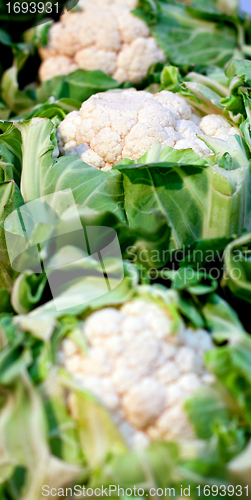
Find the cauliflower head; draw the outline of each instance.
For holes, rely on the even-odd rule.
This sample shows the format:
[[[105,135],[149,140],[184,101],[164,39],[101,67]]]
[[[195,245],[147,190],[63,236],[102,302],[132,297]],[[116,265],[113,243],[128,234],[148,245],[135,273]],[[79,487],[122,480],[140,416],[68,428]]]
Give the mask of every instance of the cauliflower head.
[[[184,410],[184,402],[199,388],[212,383],[215,379],[206,370],[203,359],[204,353],[213,347],[210,335],[204,330],[193,330],[185,327],[178,319],[175,323],[173,312],[169,307],[143,297],[139,297],[126,303],[119,309],[108,307],[92,313],[85,321],[83,327],[83,334],[87,345],[85,354],[82,353],[71,339],[64,339],[60,355],[61,362],[74,379],[84,388],[90,392],[107,408],[129,447],[133,449],[144,447],[152,440],[194,440],[194,432]],[[74,399],[70,398],[69,403],[71,411],[75,413]]]
[[[156,62],[165,62],[165,57],[162,51],[157,45],[155,39],[150,36],[150,32],[146,24],[140,19],[133,15],[130,11],[137,6],[137,0],[83,0],[79,2],[80,11],[64,13],[59,21],[50,28],[48,46],[40,48],[40,55],[43,61],[40,67],[39,76],[41,81],[47,80],[55,76],[69,73],[78,68],[86,70],[101,70],[121,82],[129,80],[135,83],[140,82],[145,77],[149,67]]]
[[[198,136],[203,133],[212,137],[225,138],[233,133],[239,133],[223,117],[216,115],[209,115],[201,119],[192,113],[192,109],[182,97],[169,91],[162,91],[154,95],[144,91],[129,90],[113,91],[95,94],[82,104],[80,110],[70,112],[58,127],[57,132],[58,147],[61,155],[78,155],[84,162],[106,171],[125,157],[136,161],[156,143],[178,149],[192,148],[200,157],[205,157],[213,153]]]

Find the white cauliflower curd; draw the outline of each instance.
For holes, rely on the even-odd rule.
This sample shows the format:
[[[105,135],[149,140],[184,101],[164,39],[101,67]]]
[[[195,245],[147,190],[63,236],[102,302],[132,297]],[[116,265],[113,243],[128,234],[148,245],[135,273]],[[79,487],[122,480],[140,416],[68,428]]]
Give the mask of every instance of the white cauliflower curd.
[[[65,339],[62,344],[61,362],[72,377],[99,400],[108,411],[131,449],[144,447],[152,440],[187,440],[194,439],[193,430],[184,410],[184,402],[199,388],[212,383],[215,379],[206,370],[203,359],[204,353],[214,347],[210,335],[204,330],[193,330],[185,327],[182,322],[177,321],[174,329],[174,318],[167,305],[163,306],[153,301],[140,297],[126,303],[119,309],[108,307],[93,313],[84,321],[83,334],[87,345],[85,354],[79,350],[76,344],[70,339]],[[69,398],[71,412],[76,412],[74,398]]]
[[[169,91],[162,91],[154,95],[144,91],[129,90],[113,91],[95,94],[82,104],[80,111],[71,111],[60,124],[57,130],[57,137],[60,154],[77,155],[85,162],[103,170],[107,170],[124,158],[136,160],[157,143],[177,149],[185,149],[192,148],[200,157],[205,157],[213,153],[202,140],[197,137],[201,134],[206,134],[211,137],[217,137],[225,140],[230,135],[239,132],[222,117],[217,115],[209,115],[200,119],[192,113],[192,109],[182,97]]]
[[[49,32],[49,46],[40,48],[40,54],[43,61],[40,67],[39,74],[41,81],[47,80],[55,76],[69,73],[79,68],[86,70],[101,70],[121,82],[128,80],[134,83],[140,82],[145,77],[149,67],[156,62],[165,62],[165,56],[150,33],[149,29],[145,23],[129,11],[137,6],[137,0],[83,0],[79,2],[80,11],[64,13],[61,17],[60,21],[52,25]]]

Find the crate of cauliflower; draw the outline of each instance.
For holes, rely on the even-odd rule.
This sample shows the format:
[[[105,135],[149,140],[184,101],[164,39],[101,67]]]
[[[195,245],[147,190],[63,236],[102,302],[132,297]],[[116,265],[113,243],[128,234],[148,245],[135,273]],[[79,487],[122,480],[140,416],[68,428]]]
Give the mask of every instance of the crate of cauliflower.
[[[19,90],[18,73],[23,61],[19,52],[15,65],[4,73],[1,83],[1,102],[10,120],[0,121],[0,500],[32,500],[100,496],[150,498],[250,498],[251,461],[251,339],[233,308],[221,297],[229,297],[233,306],[237,289],[239,315],[249,299],[248,276],[251,222],[251,119],[250,115],[251,63],[240,58],[247,50],[247,21],[238,16],[235,2],[179,2],[147,0],[80,0],[76,9],[61,14],[60,20],[37,28],[29,35],[49,33],[44,44],[38,42],[41,61],[38,83]],[[199,251],[203,273],[190,258],[190,249]],[[113,238],[104,244],[101,228],[112,229]],[[204,66],[203,44],[208,45],[209,69]],[[238,31],[238,57],[223,71],[222,67],[236,54]],[[212,261],[219,276],[210,276]],[[231,274],[233,268],[240,272],[239,280]],[[117,244],[119,251],[115,258],[112,251]],[[170,60],[183,67],[168,66]],[[192,65],[194,70],[182,76]],[[88,242],[89,229],[94,230]]]

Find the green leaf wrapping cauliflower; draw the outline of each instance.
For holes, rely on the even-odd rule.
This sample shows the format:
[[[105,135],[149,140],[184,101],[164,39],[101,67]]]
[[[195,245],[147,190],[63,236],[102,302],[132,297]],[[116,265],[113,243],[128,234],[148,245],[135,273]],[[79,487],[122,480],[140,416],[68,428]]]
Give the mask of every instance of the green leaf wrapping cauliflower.
[[[129,11],[137,6],[137,0],[83,0],[79,2],[80,12],[70,12],[62,15],[60,21],[56,23],[50,28],[48,47],[40,47],[40,55],[43,60],[39,72],[40,80],[44,81],[58,75],[70,73],[79,68],[86,70],[101,70],[121,82],[129,80],[135,83],[140,82],[145,77],[149,67],[155,62],[165,62],[165,56],[150,33],[149,29],[143,21]]]
[[[191,108],[182,97],[169,91],[162,91],[154,95],[144,91],[129,90],[113,91],[95,94],[83,103],[79,111],[73,111],[66,116],[57,129],[57,137],[60,154],[77,155],[85,162],[103,170],[108,170],[125,158],[137,160],[156,143],[182,150],[192,148],[200,157],[206,157],[212,153],[203,140],[199,139],[199,135],[207,134],[225,141],[230,136],[240,132],[233,127],[220,115],[209,115],[201,118],[194,114]]]
[[[119,309],[108,307],[92,313],[84,323],[83,334],[86,341],[86,353],[81,352],[71,338],[63,341],[60,357],[61,362],[76,381],[95,396],[107,408],[125,440],[131,449],[145,447],[151,440],[187,440],[194,439],[194,432],[183,407],[185,400],[203,385],[210,385],[214,380],[213,376],[207,372],[203,359],[204,353],[213,347],[210,335],[204,330],[195,331],[185,327],[173,308],[169,305],[139,297],[125,304]],[[73,397],[69,401],[72,412],[76,411]]]

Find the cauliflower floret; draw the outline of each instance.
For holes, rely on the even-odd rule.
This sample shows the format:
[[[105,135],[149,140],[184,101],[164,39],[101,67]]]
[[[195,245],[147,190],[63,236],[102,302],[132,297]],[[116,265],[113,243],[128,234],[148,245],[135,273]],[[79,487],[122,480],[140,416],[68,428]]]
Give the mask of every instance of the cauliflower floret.
[[[157,124],[152,125],[148,124],[141,124],[139,123],[134,126],[125,139],[124,144],[122,155],[123,158],[130,158],[134,160],[140,157],[156,143],[160,143],[164,145],[173,146],[174,144],[172,138],[168,139],[168,136],[164,128]]]
[[[174,127],[176,123],[175,117],[173,115],[171,111],[164,107],[158,102],[154,102],[154,107],[153,104],[152,99],[148,99],[145,103],[143,107],[139,109],[138,116],[138,123],[155,123],[160,125],[163,127]]]
[[[109,74],[113,74],[116,69],[116,57],[115,53],[111,51],[109,52],[105,50],[97,50],[94,46],[86,48],[81,50],[76,54],[75,58],[75,62],[79,68],[91,71],[97,69],[97,66],[102,71]]]
[[[121,5],[116,4],[110,8],[112,12],[117,21],[117,25],[121,38],[122,42],[128,44],[134,41],[135,38],[148,37],[150,34],[149,28],[141,19],[134,16],[134,20],[132,24],[132,15],[130,11],[127,6],[121,4]]]
[[[144,429],[153,423],[165,407],[165,390],[164,385],[158,382],[151,377],[145,377],[140,381],[129,389],[122,400],[122,406],[127,420],[137,429]]]
[[[226,119],[219,115],[210,114],[206,116],[201,119],[199,126],[201,130],[205,135],[218,138],[222,140],[227,141],[230,135],[238,134],[239,136],[239,131],[234,127],[232,127]]]
[[[48,80],[56,76],[67,74],[71,73],[78,69],[77,64],[69,58],[65,56],[58,55],[54,57],[50,57],[44,61],[44,63],[40,66],[39,71],[39,77],[41,81]]]
[[[213,153],[203,141],[198,138],[202,129],[193,122],[191,109],[183,98],[168,91],[162,91],[155,95],[146,92],[130,89],[117,92],[113,91],[95,94],[82,104],[80,110],[71,112],[59,126],[57,132],[58,143],[61,154],[78,154],[85,162],[103,170],[107,170],[124,158],[136,160],[157,143],[177,149],[185,149],[192,148],[199,156],[205,157]],[[221,129],[217,129],[215,133],[222,134]],[[229,125],[230,134],[232,129]],[[223,118],[223,122],[228,124]],[[79,148],[81,144],[83,148]]]
[[[194,121],[181,119],[182,120],[178,120],[175,130],[184,138],[189,140],[193,138],[196,140],[198,135],[202,132],[201,131],[199,127],[193,122]]]
[[[76,13],[66,13],[62,18],[62,22],[58,22],[52,25],[49,31],[49,42],[47,47],[42,47],[40,53],[41,57],[45,59],[50,56],[64,55],[69,57],[73,57],[76,51],[81,49],[80,39],[81,31],[81,26],[82,14]],[[91,32],[87,34],[91,36]]]
[[[192,116],[192,111],[190,107],[187,103],[182,97],[177,94],[173,93],[169,91],[164,91],[157,93],[154,97],[154,98],[171,111],[172,111],[176,119],[180,120],[181,119],[190,120]]]
[[[137,6],[137,0],[83,0],[78,3],[82,12],[67,12],[62,15],[59,22],[55,23],[50,29],[48,46],[39,48],[40,55],[43,61],[39,72],[40,80],[43,81],[59,74],[67,74],[76,69],[95,70],[99,69],[112,76],[120,82],[130,80],[134,83],[141,81],[146,75],[149,67],[156,62],[165,62],[165,56],[156,43],[155,39],[150,36],[149,28],[141,19],[129,12]],[[59,66],[56,58],[60,55],[70,58],[68,62]],[[50,57],[50,62],[45,61]],[[55,63],[55,71],[53,68]]]
[[[65,119],[61,122],[57,130],[57,139],[60,152],[64,154],[66,150],[72,147],[76,147],[78,145],[76,141],[76,137],[77,129],[81,122],[80,116],[78,111],[73,111],[67,115]]]
[[[181,140],[180,140],[175,144],[174,149],[182,150],[190,148],[192,148],[195,153],[202,157],[205,157],[209,155],[214,154],[212,152],[202,140],[198,139],[194,140],[188,139],[183,139]]]
[[[175,440],[194,439],[194,434],[183,407],[185,402],[197,389],[214,382],[214,377],[208,373],[204,365],[203,354],[214,346],[209,333],[201,329],[197,330],[186,329],[181,321],[173,333],[173,316],[167,305],[156,303],[145,298],[139,298],[126,303],[119,309],[109,307],[92,313],[84,322],[83,333],[87,346],[87,351],[83,354],[71,340],[65,339],[62,344],[60,360],[67,370],[84,388],[92,393],[110,412],[111,416],[130,447],[135,448],[144,447],[153,439]],[[69,400],[70,409],[74,413],[74,399]]]
[[[83,162],[84,162],[94,167],[97,167],[104,170],[106,165],[106,164],[102,157],[100,156],[91,149],[88,147],[80,156]]]
[[[148,68],[157,61],[164,62],[165,58],[162,52],[156,44],[154,38],[141,38],[134,39],[130,44],[124,44],[117,58],[117,68],[114,73],[113,77],[120,82],[125,80],[129,80],[134,83],[140,82],[146,75]]]

